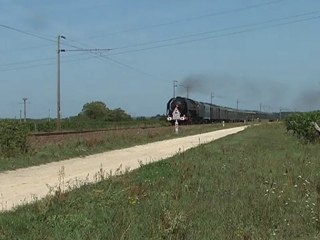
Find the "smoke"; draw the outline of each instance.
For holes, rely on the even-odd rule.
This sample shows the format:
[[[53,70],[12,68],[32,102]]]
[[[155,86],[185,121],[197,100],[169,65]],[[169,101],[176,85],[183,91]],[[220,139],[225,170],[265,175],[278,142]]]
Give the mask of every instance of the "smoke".
[[[233,102],[236,99],[247,105],[253,102],[256,107],[261,103],[271,105],[276,105],[287,97],[284,93],[285,92],[289,93],[289,89],[290,87],[280,82],[269,80],[252,78],[245,76],[236,77],[224,74],[225,75],[190,75],[184,78],[178,85],[178,89],[177,93],[186,96],[187,89],[190,98],[198,94],[204,94],[209,96],[211,92],[216,96],[225,99],[232,99]]]
[[[273,111],[279,111],[280,108],[286,109],[292,111],[308,111],[320,109],[320,85],[318,81],[312,83],[312,81],[308,80],[308,84],[304,83],[302,86],[301,81],[286,83],[274,80],[261,78],[256,78],[248,76],[232,76],[227,74],[213,75],[208,75],[194,74],[186,77],[179,81],[177,88],[177,94],[183,96],[187,96],[187,89],[189,97],[198,101],[200,95],[205,96],[203,99],[207,99],[208,103],[210,100],[210,94],[214,92],[214,103],[218,102],[226,106],[235,107],[237,102],[239,101],[239,108],[246,109],[258,110],[260,105],[263,109],[267,109]]]
[[[301,91],[297,97],[294,102],[294,104],[295,108],[300,109],[304,111],[308,111],[320,109],[320,89],[306,89]]]
[[[208,81],[207,80],[205,76],[201,75],[192,75],[185,77],[180,83],[179,81],[177,93],[181,95],[183,95],[189,93],[204,93],[205,91],[205,86],[206,86]]]

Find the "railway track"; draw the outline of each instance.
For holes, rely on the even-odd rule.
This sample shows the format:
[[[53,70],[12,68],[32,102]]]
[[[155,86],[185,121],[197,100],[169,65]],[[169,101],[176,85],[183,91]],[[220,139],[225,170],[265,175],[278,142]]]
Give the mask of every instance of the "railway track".
[[[153,132],[165,128],[170,128],[170,126],[150,126],[148,127],[129,127],[119,128],[97,129],[93,130],[71,131],[51,132],[31,133],[28,138],[28,141],[31,146],[35,148],[41,147],[50,144],[62,144],[66,142],[75,141],[99,141],[105,139],[106,135],[115,136],[115,135],[138,134],[145,134],[149,132]]]
[[[30,133],[31,136],[45,136],[62,135],[66,135],[79,134],[86,133],[103,132],[114,131],[129,130],[136,129],[134,130],[141,129],[145,129],[162,128],[166,128],[171,126],[144,126],[142,127],[125,127],[109,128],[101,129],[83,130],[68,131],[52,132],[42,132]]]
[[[35,149],[43,147],[47,145],[54,144],[62,145],[65,143],[81,141],[87,142],[88,146],[89,144],[96,145],[100,142],[108,141],[111,143],[116,139],[123,139],[125,142],[129,137],[133,142],[135,134],[140,138],[143,136],[147,138],[151,139],[160,135],[171,135],[174,131],[173,126],[144,126],[140,127],[125,127],[115,128],[101,129],[78,131],[65,131],[61,132],[39,133],[33,133],[29,135],[28,142],[31,147]],[[205,125],[201,125],[184,125],[183,127],[184,131],[188,131],[197,127],[199,129],[194,132],[201,132],[201,129],[205,128]],[[214,125],[210,124],[206,126],[209,126],[210,128]],[[239,126],[235,122],[234,126]]]

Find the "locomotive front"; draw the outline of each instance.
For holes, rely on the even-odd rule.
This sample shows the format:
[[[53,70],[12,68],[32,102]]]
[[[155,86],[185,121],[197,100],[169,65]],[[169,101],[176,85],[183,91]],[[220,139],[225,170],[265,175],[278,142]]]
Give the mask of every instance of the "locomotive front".
[[[186,99],[185,98],[177,97],[169,100],[169,101],[167,104],[167,120],[172,122],[174,121],[173,116],[173,112],[177,109],[180,113],[180,117],[179,121],[186,121],[187,107]]]

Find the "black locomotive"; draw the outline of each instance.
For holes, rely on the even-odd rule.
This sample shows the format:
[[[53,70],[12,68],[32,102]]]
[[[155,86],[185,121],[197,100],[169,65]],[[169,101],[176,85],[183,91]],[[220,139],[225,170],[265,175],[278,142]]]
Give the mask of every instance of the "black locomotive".
[[[199,123],[222,122],[222,121],[229,122],[252,121],[256,119],[260,120],[265,119],[270,121],[274,121],[278,119],[278,113],[271,113],[256,111],[240,110],[208,103],[200,102],[188,98],[180,97],[176,97],[170,99],[167,104],[167,120],[171,122],[179,121],[181,123]],[[177,111],[180,117],[177,120]]]

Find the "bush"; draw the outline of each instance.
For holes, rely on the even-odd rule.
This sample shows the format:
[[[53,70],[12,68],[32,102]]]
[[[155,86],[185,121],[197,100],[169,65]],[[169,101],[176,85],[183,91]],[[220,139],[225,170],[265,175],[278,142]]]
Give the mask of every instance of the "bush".
[[[0,124],[0,154],[6,157],[15,156],[24,153],[28,152],[27,139],[29,131],[27,125],[23,123],[20,123],[16,121],[1,121]]]
[[[287,130],[288,131],[292,131],[294,135],[295,135],[299,138],[302,139],[307,142],[319,142],[320,138],[319,132],[315,129],[314,124],[314,123],[318,123],[319,125],[320,119],[320,113],[318,110],[317,112],[301,113],[295,114],[288,117],[285,122]]]

